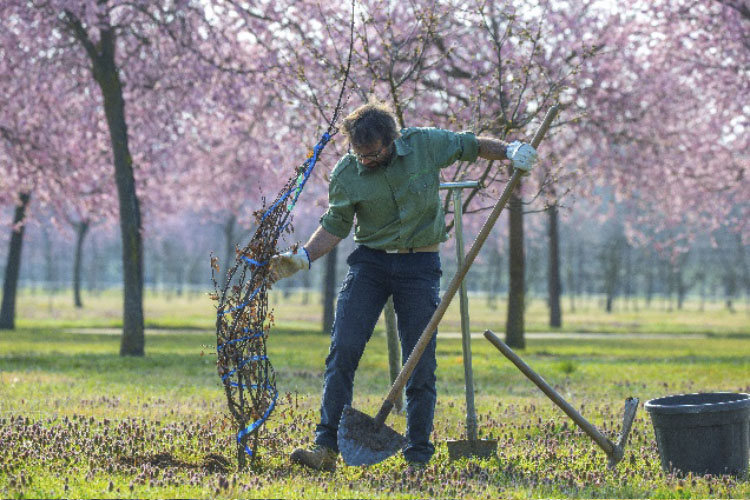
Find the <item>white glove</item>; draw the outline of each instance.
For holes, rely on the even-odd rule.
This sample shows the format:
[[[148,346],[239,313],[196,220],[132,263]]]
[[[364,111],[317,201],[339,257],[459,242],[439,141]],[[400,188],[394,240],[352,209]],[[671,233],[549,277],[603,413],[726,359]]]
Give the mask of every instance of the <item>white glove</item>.
[[[530,144],[519,141],[511,142],[506,149],[506,157],[511,160],[514,168],[523,171],[523,175],[528,175],[537,159],[537,152]]]
[[[309,270],[311,265],[308,252],[303,246],[297,253],[289,251],[273,256],[270,261],[271,280],[275,282],[280,279],[289,277],[301,270]]]

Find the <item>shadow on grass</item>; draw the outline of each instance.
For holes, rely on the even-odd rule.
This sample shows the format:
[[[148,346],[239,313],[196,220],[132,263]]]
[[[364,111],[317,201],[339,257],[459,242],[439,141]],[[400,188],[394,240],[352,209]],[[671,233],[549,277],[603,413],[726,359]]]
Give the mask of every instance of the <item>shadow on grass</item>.
[[[146,335],[146,355],[141,357],[119,356],[120,335],[72,333],[58,330],[18,329],[13,331],[0,331],[0,372],[33,373],[51,375],[53,385],[58,384],[53,380],[59,376],[59,380],[74,380],[74,384],[104,383],[111,387],[132,388],[136,386],[158,391],[172,390],[176,386],[188,386],[192,388],[220,388],[221,383],[216,371],[215,339],[212,335],[176,334]],[[329,341],[326,335],[307,335],[307,340],[301,343],[296,329],[278,329],[273,331],[278,337],[269,342],[268,354],[276,372],[277,388],[281,391],[318,392],[322,386],[322,372]]]
[[[209,331],[204,335],[167,333],[146,336],[146,357],[123,357],[119,355],[120,335],[70,333],[56,329],[23,329],[0,331],[0,372],[35,372],[61,375],[82,385],[91,381],[109,384],[120,388],[147,387],[160,391],[173,389],[176,385],[194,388],[220,388],[221,384],[215,368],[215,338]],[[692,342],[688,345],[679,341],[601,340],[533,341],[528,349],[518,352],[541,375],[565,385],[582,383],[594,374],[608,385],[619,381],[618,377],[605,375],[603,371],[615,374],[633,367],[660,365],[669,373],[697,366],[727,368],[731,374],[749,363],[744,341],[711,339]],[[273,329],[268,344],[268,354],[276,373],[277,388],[282,392],[318,393],[322,390],[324,362],[329,349],[329,337],[325,334],[307,333],[297,328],[282,327]],[[475,385],[487,395],[507,391],[506,382],[521,380],[517,370],[488,343],[477,342],[473,344]],[[356,394],[384,396],[389,388],[387,352],[384,338],[373,338],[366,350],[355,379]],[[438,382],[444,394],[461,394],[464,389],[460,339],[438,341]]]
[[[176,378],[203,378],[215,373],[212,362],[205,362],[197,355],[165,354],[154,354],[143,357],[122,357],[114,353],[66,353],[54,352],[39,353],[27,352],[0,355],[0,370],[5,371],[41,372],[61,374],[74,377],[94,377],[99,381],[114,384],[130,384],[146,382],[151,385],[173,386]]]

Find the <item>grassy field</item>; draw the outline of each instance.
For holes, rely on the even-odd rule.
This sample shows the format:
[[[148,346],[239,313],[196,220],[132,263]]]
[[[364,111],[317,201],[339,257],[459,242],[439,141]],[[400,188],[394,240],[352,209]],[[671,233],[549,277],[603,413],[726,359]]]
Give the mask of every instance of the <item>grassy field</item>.
[[[317,296],[302,304],[302,296],[272,296],[277,324],[268,341],[270,358],[276,370],[280,401],[264,430],[255,469],[237,472],[233,429],[225,416],[226,402],[215,369],[212,304],[203,296],[146,297],[147,355],[141,359],[119,357],[120,298],[113,294],[85,298],[85,309],[74,310],[69,294],[49,295],[24,293],[19,300],[17,330],[0,332],[0,497],[194,498],[353,498],[538,498],[561,497],[584,498],[750,498],[748,477],[678,476],[662,472],[650,419],[641,406],[623,460],[615,471],[606,469],[606,455],[491,345],[481,338],[472,342],[480,438],[499,440],[496,459],[449,461],[445,441],[464,438],[465,413],[460,339],[450,334],[458,331],[458,312],[452,307],[438,337],[438,399],[434,436],[438,451],[426,469],[411,473],[400,455],[368,468],[340,467],[334,474],[315,474],[290,463],[287,456],[297,446],[310,444],[317,418],[328,337],[319,332],[320,313]],[[660,308],[604,314],[593,302],[579,304],[576,313],[565,311],[563,336],[528,335],[527,348],[518,353],[576,408],[614,441],[619,430],[623,401],[630,395],[646,400],[669,394],[712,391],[750,392],[750,321],[744,309],[733,315],[714,303],[706,313],[689,303],[686,311],[667,313]],[[386,340],[380,330],[369,344],[357,374],[354,407],[373,416],[388,391]],[[503,309],[490,310],[482,298],[473,298],[471,320],[476,331],[492,328],[502,337]],[[538,299],[530,304],[526,320],[530,332],[547,332],[544,303]],[[394,413],[387,422],[399,431],[405,430],[405,416]],[[575,333],[600,332],[612,335],[571,335]]]
[[[697,299],[687,301],[682,310],[673,309],[668,312],[668,303],[656,298],[648,308],[643,298],[636,301],[615,300],[615,309],[611,314],[604,311],[599,299],[586,298],[575,300],[575,310],[571,310],[569,300],[563,299],[563,327],[555,331],[564,332],[671,333],[739,334],[744,335],[750,331],[750,306],[744,302],[736,304],[737,312],[729,312],[720,301],[706,303],[703,308]],[[28,327],[117,327],[121,325],[122,300],[120,295],[110,290],[96,295],[84,295],[84,309],[73,308],[71,291],[50,294],[39,291],[35,293],[26,290],[21,293],[17,307],[18,325]],[[215,321],[213,303],[200,293],[185,294],[181,296],[147,293],[144,306],[147,327],[160,328],[196,328],[213,329]],[[322,319],[320,295],[311,292],[306,300],[303,292],[295,292],[286,297],[280,291],[272,291],[270,303],[280,321],[315,331]],[[503,331],[506,318],[505,297],[500,297],[491,308],[486,297],[471,295],[470,300],[470,315],[472,327],[479,332],[488,329]],[[526,330],[530,332],[546,332],[551,330],[548,324],[548,310],[544,299],[527,296]],[[460,332],[459,302],[454,299],[441,324],[441,331]]]

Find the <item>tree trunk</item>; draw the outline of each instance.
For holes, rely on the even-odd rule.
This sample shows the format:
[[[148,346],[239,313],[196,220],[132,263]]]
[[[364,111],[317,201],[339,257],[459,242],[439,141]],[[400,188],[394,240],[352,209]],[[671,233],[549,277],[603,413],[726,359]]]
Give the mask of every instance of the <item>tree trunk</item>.
[[[392,297],[389,297],[384,308],[384,317],[385,323],[389,364],[390,383],[392,386],[401,371],[402,365],[400,346],[397,329],[397,320]],[[402,390],[394,404],[396,411],[401,412],[403,408],[403,392]]]
[[[103,104],[112,144],[116,183],[118,192],[122,243],[124,308],[123,313],[123,334],[121,339],[120,356],[143,356],[145,352],[143,301],[143,245],[141,231],[142,227],[139,203],[136,191],[132,158],[129,149],[128,134],[122,85],[115,59],[115,33],[113,28],[101,28],[99,44],[92,46],[90,40],[79,33],[79,38],[86,47],[93,62],[93,74],[102,92]]]
[[[737,283],[737,277],[734,270],[727,267],[724,272],[723,281],[724,286],[725,304],[728,311],[733,314],[736,313],[733,303],[738,288]]]
[[[587,269],[588,257],[586,250],[586,245],[579,243],[576,254],[576,294],[580,297],[585,298],[587,295],[590,296],[590,286],[588,278],[589,274]],[[582,299],[584,310],[586,307],[586,302]]]
[[[487,274],[488,287],[487,292],[487,307],[493,310],[497,309],[497,297],[502,281],[502,257],[498,249],[494,245],[490,250],[489,268]]]
[[[570,312],[575,313],[576,309],[576,305],[575,301],[576,291],[578,288],[578,282],[576,278],[574,270],[575,254],[575,247],[573,242],[569,242],[567,246],[566,281],[567,294],[570,302]]]
[[[665,306],[665,310],[668,312],[672,312],[673,309],[672,304],[672,300],[675,288],[674,271],[672,264],[666,261],[664,261],[662,265],[663,273],[666,277],[667,286],[667,292]]]
[[[334,247],[326,256],[326,267],[324,281],[323,298],[324,302],[323,323],[323,333],[330,333],[333,325],[335,313],[335,298],[336,276],[336,270],[338,247]]]
[[[525,272],[524,242],[523,227],[523,213],[522,200],[517,194],[512,194],[509,201],[509,286],[508,307],[506,325],[506,336],[505,343],[514,348],[525,348],[524,327]],[[517,191],[520,191],[520,184]]]
[[[56,260],[54,255],[53,246],[49,233],[48,226],[42,226],[42,232],[44,264],[44,288],[47,293],[47,307],[48,313],[51,317],[54,311],[54,302],[53,298],[57,290],[57,283]]]
[[[15,209],[13,221],[13,227],[5,273],[4,281],[2,305],[0,309],[0,329],[14,329],[15,325],[15,312],[16,296],[21,263],[22,247],[25,226],[21,225],[24,221],[26,210],[30,202],[30,193],[24,192],[19,195],[20,202]]]
[[[550,315],[549,320],[550,327],[555,328],[561,327],[562,323],[562,316],[560,302],[561,289],[559,247],[558,211],[556,206],[551,206],[548,211],[549,256],[548,275],[548,295]]]
[[[649,253],[646,265],[647,265],[646,276],[646,307],[650,308],[654,292],[655,285],[654,258],[653,254]]]
[[[76,231],[77,235],[76,246],[74,261],[74,274],[73,278],[74,286],[74,303],[76,308],[82,308],[83,306],[81,295],[81,285],[82,263],[83,243],[90,226],[89,220],[82,220],[76,224]]]
[[[609,244],[604,247],[604,252],[602,256],[604,267],[604,282],[606,298],[606,302],[605,309],[607,313],[613,312],[613,304],[617,291],[619,278],[620,262],[620,247],[623,243],[620,238],[614,237]]]
[[[686,296],[689,290],[690,286],[689,284],[685,282],[684,273],[684,269],[686,261],[686,255],[682,255],[675,264],[676,267],[675,272],[675,280],[677,296],[677,309],[682,310]]]
[[[301,300],[301,305],[306,305],[309,303],[310,297],[309,298],[310,292],[309,292],[311,285],[311,273],[303,273],[303,276],[301,278],[302,286],[303,288]]]
[[[234,229],[236,222],[236,218],[233,213],[226,221],[223,227],[225,242],[225,256],[223,264],[225,273],[234,266],[235,258],[235,252],[236,244],[234,234]]]

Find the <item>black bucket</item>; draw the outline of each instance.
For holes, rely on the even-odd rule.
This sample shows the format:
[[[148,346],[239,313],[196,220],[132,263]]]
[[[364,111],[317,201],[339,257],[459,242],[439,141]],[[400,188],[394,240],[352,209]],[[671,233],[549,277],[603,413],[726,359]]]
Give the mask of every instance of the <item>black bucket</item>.
[[[645,407],[651,417],[655,432],[662,468],[667,472],[674,471],[684,473],[692,472],[698,474],[729,474],[743,476],[747,473],[750,459],[750,394],[722,392],[712,393],[684,394],[664,397],[647,401]]]

